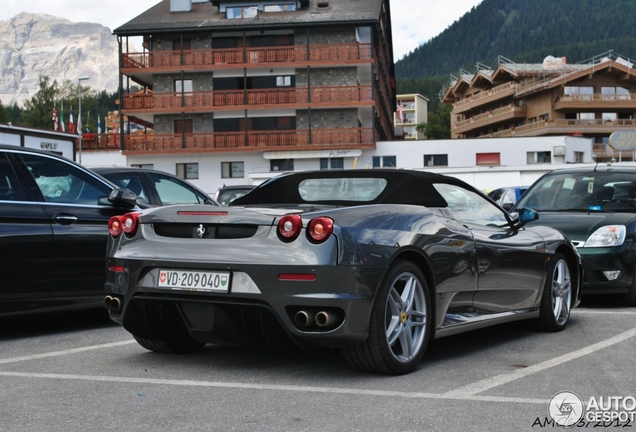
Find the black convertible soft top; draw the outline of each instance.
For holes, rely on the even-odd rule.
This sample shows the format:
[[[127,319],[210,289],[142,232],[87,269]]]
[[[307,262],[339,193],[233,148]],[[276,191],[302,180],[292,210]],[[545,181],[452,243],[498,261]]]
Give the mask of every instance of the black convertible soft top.
[[[272,205],[331,204],[341,206],[376,204],[403,204],[418,205],[430,207],[446,207],[447,203],[432,185],[436,183],[455,184],[479,193],[469,185],[458,179],[439,174],[421,171],[390,169],[363,169],[359,170],[328,170],[295,172],[282,174],[269,180],[255,188],[250,193],[231,202],[230,206],[263,205]],[[351,201],[339,199],[335,195],[331,200],[309,201],[302,198],[298,186],[307,179],[327,179],[342,178],[381,178],[386,180],[387,184],[383,191],[373,199],[366,201]]]

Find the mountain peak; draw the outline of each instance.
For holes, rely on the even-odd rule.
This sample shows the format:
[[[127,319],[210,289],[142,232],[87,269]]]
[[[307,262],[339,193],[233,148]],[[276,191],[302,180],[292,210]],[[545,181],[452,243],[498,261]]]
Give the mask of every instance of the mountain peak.
[[[74,23],[67,19],[45,14],[23,12],[10,19],[0,22],[0,100],[4,106],[14,101],[20,104],[32,97],[39,89],[39,76],[48,76],[51,82],[56,81],[61,84],[66,80],[76,81],[79,76],[89,76],[91,80],[85,83],[94,90],[116,92],[118,83],[118,41],[108,28],[96,23]]]

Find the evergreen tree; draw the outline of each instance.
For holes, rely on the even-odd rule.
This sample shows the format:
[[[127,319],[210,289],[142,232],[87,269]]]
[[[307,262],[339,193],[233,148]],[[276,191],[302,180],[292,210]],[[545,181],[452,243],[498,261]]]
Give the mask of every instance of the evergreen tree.
[[[0,100],[0,123],[8,123],[9,121],[9,115],[6,109]]]
[[[439,104],[436,111],[428,113],[428,123],[421,123],[416,126],[418,132],[425,134],[428,139],[447,139],[451,138],[450,116],[452,105],[443,103],[445,104]]]
[[[57,81],[50,82],[49,76],[40,76],[39,91],[29,100],[25,101],[25,108],[23,114],[24,126],[45,129],[53,129],[52,115],[55,99],[56,101],[59,93]]]

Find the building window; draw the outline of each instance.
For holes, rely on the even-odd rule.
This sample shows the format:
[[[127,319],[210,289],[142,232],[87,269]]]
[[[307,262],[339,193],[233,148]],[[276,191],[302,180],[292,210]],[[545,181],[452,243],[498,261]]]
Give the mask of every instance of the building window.
[[[199,179],[199,168],[198,163],[176,163],[176,174],[179,178],[186,179]]]
[[[293,171],[294,169],[294,160],[292,159],[274,159],[270,161],[270,171]]]
[[[564,86],[564,96],[571,96],[578,99],[591,100],[593,96],[594,92],[594,87],[590,86]]]
[[[244,178],[244,162],[222,162],[222,178]]]
[[[291,11],[295,11],[296,9],[295,4],[281,4],[279,5],[264,5],[263,11],[266,12],[276,12]]]
[[[226,15],[227,19],[241,19],[256,18],[258,13],[257,6],[244,6],[240,7],[226,7]]]
[[[546,151],[544,152],[527,152],[527,164],[550,163],[551,163],[551,153],[550,151]]]
[[[500,165],[500,153],[477,153],[476,156],[476,165]]]
[[[434,166],[448,166],[448,155],[444,154],[438,154],[434,155],[424,155],[424,165],[425,167]]]
[[[386,167],[396,167],[396,156],[373,156],[372,163],[373,168]]]
[[[280,87],[283,86],[291,86],[291,76],[277,76],[276,79],[276,86]]]
[[[131,164],[130,166],[135,168],[150,169],[154,169],[154,164]]]
[[[186,93],[191,92],[189,93],[193,92],[193,81],[190,79],[186,80],[174,80],[174,91],[177,93],[185,92]]]
[[[344,158],[320,158],[320,170],[337,169],[343,169],[344,167]]]

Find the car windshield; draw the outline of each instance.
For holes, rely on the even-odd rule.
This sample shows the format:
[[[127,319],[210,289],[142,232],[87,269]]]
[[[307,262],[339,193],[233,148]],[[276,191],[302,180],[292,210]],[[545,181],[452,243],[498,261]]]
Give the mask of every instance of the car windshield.
[[[634,172],[613,172],[592,172],[554,173],[539,179],[535,185],[522,196],[515,208],[531,208],[538,211],[636,211],[636,177]]]
[[[378,197],[387,185],[386,179],[380,178],[314,178],[304,180],[300,182],[298,187],[301,198],[306,201],[327,201],[336,199],[346,201],[371,201]]]

